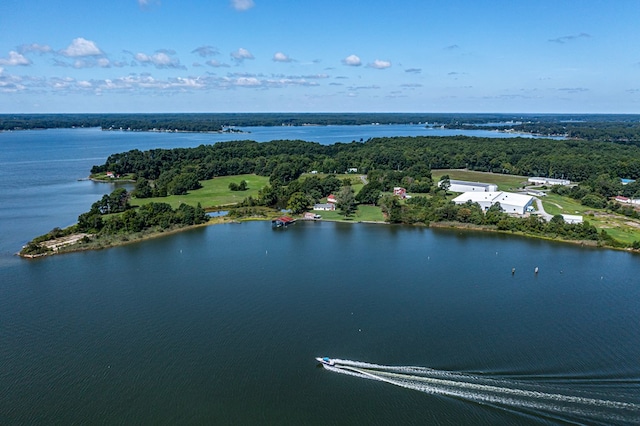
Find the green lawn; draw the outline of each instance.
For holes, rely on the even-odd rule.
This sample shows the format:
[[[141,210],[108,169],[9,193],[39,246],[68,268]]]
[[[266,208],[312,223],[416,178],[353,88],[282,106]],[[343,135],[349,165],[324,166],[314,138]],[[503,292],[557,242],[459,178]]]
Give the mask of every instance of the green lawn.
[[[550,192],[544,197],[540,197],[546,212],[553,215],[562,214],[581,215],[585,213],[583,212],[597,210],[590,207],[583,206],[580,202],[569,197],[564,197]]]
[[[498,190],[503,191],[513,191],[523,187],[523,185],[527,183],[527,176],[522,176],[501,174],[455,169],[439,169],[435,170],[432,170],[432,177],[434,182],[438,182],[443,175],[449,175],[450,179],[494,184],[498,185]]]
[[[194,206],[200,203],[204,209],[222,206],[238,203],[250,196],[256,197],[260,189],[269,183],[269,177],[253,175],[240,175],[233,176],[217,177],[211,180],[201,181],[203,187],[197,190],[191,191],[185,195],[140,199],[135,198],[130,201],[133,206],[140,206],[152,202],[162,202],[170,204],[174,209],[183,203]],[[245,191],[231,191],[228,184],[232,182],[239,184],[243,179],[247,182],[248,189]]]
[[[363,205],[359,205],[356,213],[348,218],[345,217],[337,211],[314,211],[314,213],[320,214],[324,220],[344,221],[343,220],[356,222],[363,221],[385,221],[379,206]]]

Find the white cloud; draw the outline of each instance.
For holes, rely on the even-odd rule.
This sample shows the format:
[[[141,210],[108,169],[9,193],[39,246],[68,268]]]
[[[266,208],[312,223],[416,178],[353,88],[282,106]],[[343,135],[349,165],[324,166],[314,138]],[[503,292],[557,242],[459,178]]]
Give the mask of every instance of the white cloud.
[[[134,59],[140,63],[145,64],[143,65],[149,64],[154,66],[159,69],[172,68],[180,68],[184,69],[185,67],[181,65],[179,59],[171,56],[165,51],[158,51],[152,55],[148,55],[144,53],[138,53],[134,55]]]
[[[100,67],[105,68],[109,68],[111,65],[110,60],[106,58],[99,58],[97,61],[97,65]]]
[[[361,60],[357,55],[353,54],[352,54],[342,60],[343,64],[349,66],[359,66],[362,64]]]
[[[31,64],[32,62],[21,54],[15,51],[10,51],[7,58],[0,58],[0,65],[9,66],[26,66]]]
[[[255,5],[253,0],[231,0],[231,5],[235,10],[240,11],[245,11],[250,9],[254,7]]]
[[[227,64],[222,63],[216,60],[212,60],[206,61],[206,64],[213,67],[217,68],[222,67],[229,67],[229,65]]]
[[[97,46],[94,42],[80,37],[73,40],[71,44],[65,49],[61,50],[60,52],[63,56],[70,57],[98,56],[100,56],[104,54]]]
[[[287,55],[281,52],[276,52],[273,57],[273,61],[278,62],[292,62],[292,59]]]
[[[207,46],[202,46],[195,49],[190,53],[195,53],[201,56],[202,57],[206,57],[213,56],[219,54],[219,53],[218,49],[212,46],[206,45]]]
[[[36,52],[41,54],[51,52],[52,50],[51,46],[46,45],[42,45],[35,43],[31,43],[33,44],[27,44],[19,46],[17,50],[19,52],[23,54],[25,53]]]
[[[137,0],[138,3],[141,8],[145,8],[150,6],[155,3],[159,3],[159,0]]]
[[[0,66],[0,93],[12,93],[22,91],[26,89],[26,86],[22,84],[22,78],[14,75],[8,75],[4,73],[4,69]]]
[[[230,54],[233,59],[239,63],[244,61],[246,59],[254,59],[254,56],[247,50],[243,48],[239,48],[237,51],[233,52]]]
[[[368,64],[369,67],[377,69],[385,69],[391,67],[391,62],[377,59],[372,63]]]
[[[260,80],[254,77],[240,77],[236,79],[235,84],[238,86],[247,87],[251,87],[260,86],[261,84]]]

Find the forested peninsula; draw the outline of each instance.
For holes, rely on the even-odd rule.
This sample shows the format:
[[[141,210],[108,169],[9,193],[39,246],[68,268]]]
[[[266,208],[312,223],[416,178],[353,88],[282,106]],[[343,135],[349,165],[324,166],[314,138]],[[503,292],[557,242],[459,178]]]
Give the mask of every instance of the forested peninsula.
[[[453,137],[409,137],[375,138],[366,141],[328,145],[294,140],[279,140],[263,143],[248,140],[217,143],[190,148],[136,150],[110,155],[105,163],[92,167],[92,176],[128,176],[137,182],[131,194],[121,189],[104,197],[78,218],[78,224],[65,230],[55,230],[33,241],[23,249],[22,255],[38,255],[52,252],[45,242],[62,235],[82,235],[79,245],[70,249],[95,248],[101,239],[119,236],[126,242],[132,234],[164,231],[206,222],[205,210],[227,209],[231,219],[252,218],[273,218],[282,208],[301,215],[331,194],[336,195],[338,211],[347,221],[365,207],[378,209],[382,221],[396,223],[469,227],[620,248],[640,249],[640,234],[631,233],[633,240],[620,241],[603,227],[597,228],[588,220],[578,224],[566,223],[559,214],[548,222],[538,216],[514,217],[503,212],[498,205],[484,212],[477,203],[454,204],[446,185],[436,183],[432,173],[444,168],[488,172],[504,176],[541,176],[569,179],[580,183],[569,187],[542,188],[557,197],[588,209],[595,222],[599,212],[635,220],[640,216],[635,208],[621,205],[611,198],[617,196],[640,197],[640,184],[632,180],[640,178],[640,147],[625,142],[515,138]],[[196,205],[180,204],[176,210],[162,200],[199,191],[204,183],[239,175],[264,177],[264,184],[233,205],[216,205],[213,199]],[[402,186],[414,196],[403,201],[393,195],[393,188]],[[241,192],[248,187],[239,180],[227,189]]]

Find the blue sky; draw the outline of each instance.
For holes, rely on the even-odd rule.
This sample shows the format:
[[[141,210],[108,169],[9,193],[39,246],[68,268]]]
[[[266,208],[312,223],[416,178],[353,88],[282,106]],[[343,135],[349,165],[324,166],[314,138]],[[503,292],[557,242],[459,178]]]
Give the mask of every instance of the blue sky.
[[[527,1],[493,1],[370,0],[366,2],[343,0],[120,0],[100,1],[74,0],[0,1],[0,113],[31,112],[507,112],[566,113],[640,113],[640,0]]]

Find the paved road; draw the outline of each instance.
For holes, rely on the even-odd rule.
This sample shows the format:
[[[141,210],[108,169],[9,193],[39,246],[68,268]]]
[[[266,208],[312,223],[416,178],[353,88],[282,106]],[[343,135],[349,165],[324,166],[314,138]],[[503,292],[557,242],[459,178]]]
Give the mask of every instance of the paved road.
[[[535,197],[534,197],[537,207],[537,214],[544,218],[547,222],[550,221],[553,216],[545,211],[542,202],[539,198]]]

